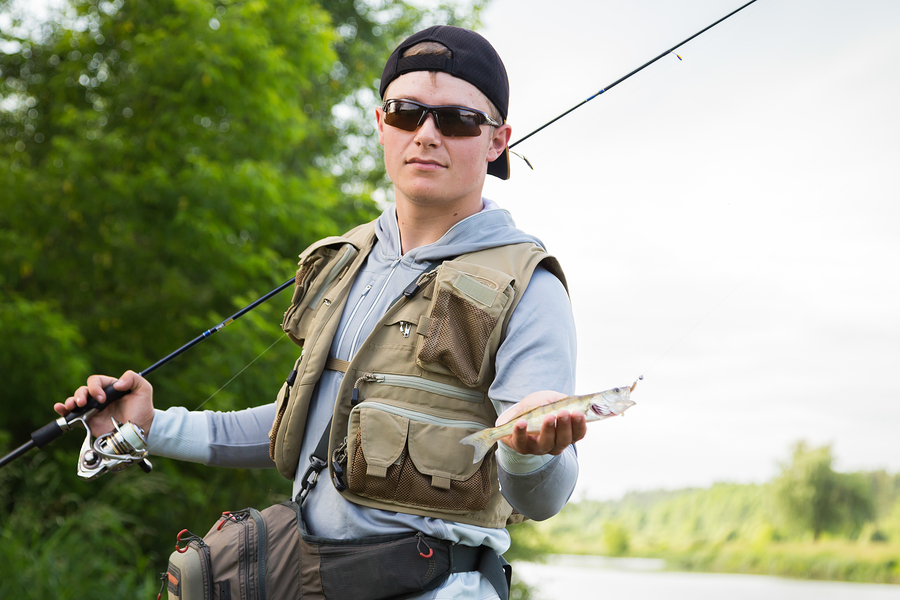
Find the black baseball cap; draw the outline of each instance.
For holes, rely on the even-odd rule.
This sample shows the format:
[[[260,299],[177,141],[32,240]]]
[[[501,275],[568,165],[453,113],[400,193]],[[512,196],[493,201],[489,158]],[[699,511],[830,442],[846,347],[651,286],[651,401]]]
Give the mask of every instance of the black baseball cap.
[[[476,32],[459,27],[438,25],[431,27],[414,34],[405,40],[393,51],[384,68],[379,90],[382,100],[389,84],[403,74],[416,71],[441,71],[469,82],[481,91],[494,105],[505,123],[507,117],[509,100],[509,85],[507,72],[497,52],[486,39]],[[430,54],[400,57],[406,50],[421,42],[438,42],[449,49],[453,57]],[[506,181],[510,175],[509,151],[507,147],[500,156],[488,165],[488,173]]]

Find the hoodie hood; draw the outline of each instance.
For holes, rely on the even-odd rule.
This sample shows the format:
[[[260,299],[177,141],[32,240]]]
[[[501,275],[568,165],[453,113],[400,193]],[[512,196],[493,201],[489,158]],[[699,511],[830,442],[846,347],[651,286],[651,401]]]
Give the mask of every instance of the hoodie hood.
[[[402,262],[407,264],[429,262],[449,259],[468,253],[510,244],[529,242],[536,244],[545,249],[544,244],[537,238],[517,229],[510,213],[489,199],[483,199],[483,210],[464,219],[453,226],[436,242],[410,250],[406,255],[402,255]],[[394,260],[401,256],[400,234],[396,214],[396,205],[392,204],[378,218],[375,231],[379,244],[375,245],[383,260]]]

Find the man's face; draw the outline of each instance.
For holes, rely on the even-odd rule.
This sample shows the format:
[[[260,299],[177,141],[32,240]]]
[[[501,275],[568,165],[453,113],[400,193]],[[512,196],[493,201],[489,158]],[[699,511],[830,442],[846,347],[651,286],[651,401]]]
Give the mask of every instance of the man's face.
[[[486,173],[487,163],[501,155],[512,133],[508,124],[500,127],[481,126],[481,135],[477,137],[444,137],[436,126],[433,116],[429,115],[417,130],[410,132],[385,124],[383,112],[380,108],[376,110],[379,141],[383,145],[387,172],[394,185],[398,208],[405,202],[426,206],[442,206],[451,210],[480,208],[482,190]],[[405,74],[393,81],[385,92],[384,99],[407,99],[430,105],[454,105],[474,108],[490,115],[488,100],[476,87],[466,81],[442,72],[429,72],[419,71]]]

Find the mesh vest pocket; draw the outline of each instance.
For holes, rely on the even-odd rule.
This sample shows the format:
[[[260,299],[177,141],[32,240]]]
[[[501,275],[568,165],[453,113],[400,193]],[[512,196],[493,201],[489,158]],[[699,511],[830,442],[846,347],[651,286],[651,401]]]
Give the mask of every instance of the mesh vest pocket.
[[[487,507],[491,492],[492,453],[478,464],[472,464],[470,448],[459,444],[459,440],[482,427],[475,423],[450,426],[427,422],[430,416],[422,414],[419,421],[415,413],[401,409],[387,413],[378,402],[366,401],[351,413],[348,455],[348,487],[353,493],[379,500],[387,500],[408,506],[465,512],[480,511]]]
[[[513,295],[512,279],[509,275],[477,265],[450,261],[441,266],[428,319],[420,325],[416,364],[428,371],[454,376],[468,386],[476,386],[484,382],[490,369],[488,348],[492,343],[499,344],[498,323]]]

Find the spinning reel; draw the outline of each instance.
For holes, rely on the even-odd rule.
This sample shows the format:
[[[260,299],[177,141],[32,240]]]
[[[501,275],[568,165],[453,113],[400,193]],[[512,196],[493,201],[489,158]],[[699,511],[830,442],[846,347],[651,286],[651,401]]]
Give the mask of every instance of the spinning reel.
[[[82,446],[78,462],[77,475],[89,481],[107,472],[117,472],[123,470],[133,463],[137,463],[144,472],[150,473],[153,465],[147,460],[148,446],[143,430],[129,421],[123,424],[111,417],[114,430],[94,438],[87,421],[96,411],[91,410],[68,423],[69,427],[76,422],[80,422],[86,430],[86,436]]]

